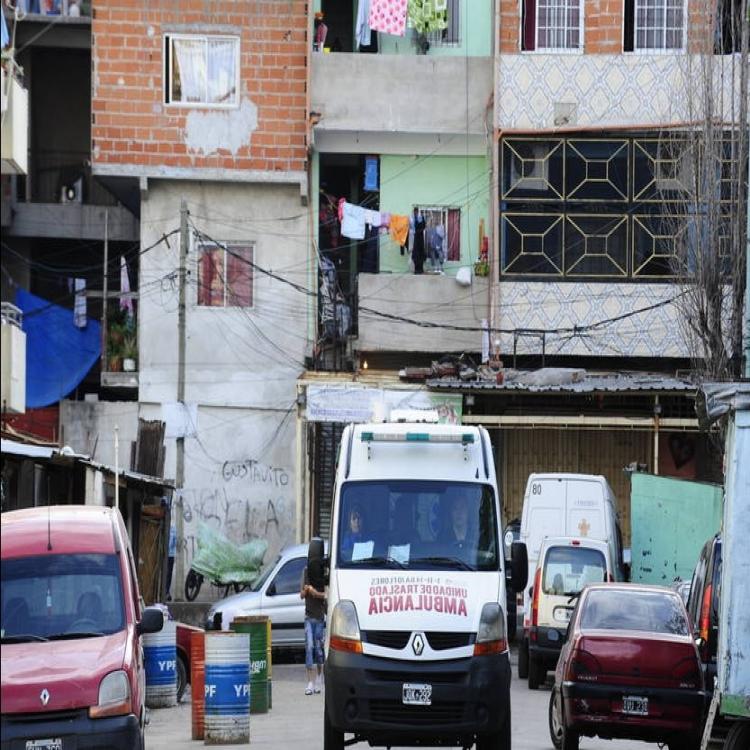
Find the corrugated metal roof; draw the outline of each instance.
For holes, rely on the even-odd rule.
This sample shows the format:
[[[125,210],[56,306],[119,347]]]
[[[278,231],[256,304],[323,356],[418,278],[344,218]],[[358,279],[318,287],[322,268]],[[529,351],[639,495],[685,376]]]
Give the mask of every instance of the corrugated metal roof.
[[[21,456],[31,458],[42,458],[49,459],[56,452],[56,448],[23,443],[6,439],[0,440],[0,453],[5,454]]]
[[[586,375],[578,382],[535,384],[515,381],[498,384],[490,381],[464,381],[454,378],[431,379],[427,381],[427,387],[438,390],[443,389],[469,391],[483,390],[492,391],[510,391],[534,393],[547,393],[551,392],[578,393],[611,392],[615,393],[632,392],[696,392],[698,387],[689,381],[656,374],[630,374],[615,373],[607,374]]]

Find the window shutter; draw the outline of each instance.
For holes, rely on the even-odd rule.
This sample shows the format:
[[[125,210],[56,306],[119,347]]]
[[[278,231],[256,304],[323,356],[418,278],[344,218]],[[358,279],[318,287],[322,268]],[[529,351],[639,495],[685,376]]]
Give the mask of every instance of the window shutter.
[[[522,50],[531,51],[535,50],[536,32],[536,0],[525,0],[523,4],[522,37]]]

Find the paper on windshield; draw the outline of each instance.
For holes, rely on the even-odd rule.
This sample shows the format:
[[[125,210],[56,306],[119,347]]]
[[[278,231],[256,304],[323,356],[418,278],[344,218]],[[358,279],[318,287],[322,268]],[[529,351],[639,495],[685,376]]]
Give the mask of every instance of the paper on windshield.
[[[393,545],[388,547],[388,557],[391,559],[403,564],[408,563],[410,556],[410,544],[405,544],[403,545]]]
[[[373,555],[374,541],[370,540],[365,542],[358,542],[354,543],[352,553],[352,561],[353,561],[371,558]]]

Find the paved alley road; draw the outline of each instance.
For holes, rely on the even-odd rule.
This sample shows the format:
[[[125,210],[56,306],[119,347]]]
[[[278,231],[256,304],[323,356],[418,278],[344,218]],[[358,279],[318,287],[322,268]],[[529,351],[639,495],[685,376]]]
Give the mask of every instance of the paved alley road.
[[[273,708],[267,715],[251,716],[251,747],[265,750],[323,750],[323,695],[304,696],[304,666],[293,664],[275,664],[273,668]],[[512,687],[512,716],[513,750],[552,750],[547,727],[547,715],[551,674],[546,688],[532,693],[517,677],[514,654],[514,679]],[[147,750],[185,750],[204,746],[202,741],[191,741],[191,713],[187,692],[183,703],[176,708],[151,711],[151,722],[147,732]],[[657,746],[639,742],[610,741],[582,738],[581,750],[656,750]],[[365,749],[367,744],[352,746]]]

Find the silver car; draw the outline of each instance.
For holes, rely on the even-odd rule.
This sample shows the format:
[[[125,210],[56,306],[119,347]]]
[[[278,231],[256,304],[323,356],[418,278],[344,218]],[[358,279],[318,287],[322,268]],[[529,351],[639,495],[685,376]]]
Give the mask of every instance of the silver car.
[[[265,568],[250,590],[221,599],[211,606],[207,615],[206,630],[219,629],[228,630],[233,619],[239,616],[266,615],[271,619],[273,648],[294,648],[305,647],[304,629],[305,603],[300,597],[302,575],[307,562],[308,544],[300,544],[285,548],[274,562]]]

